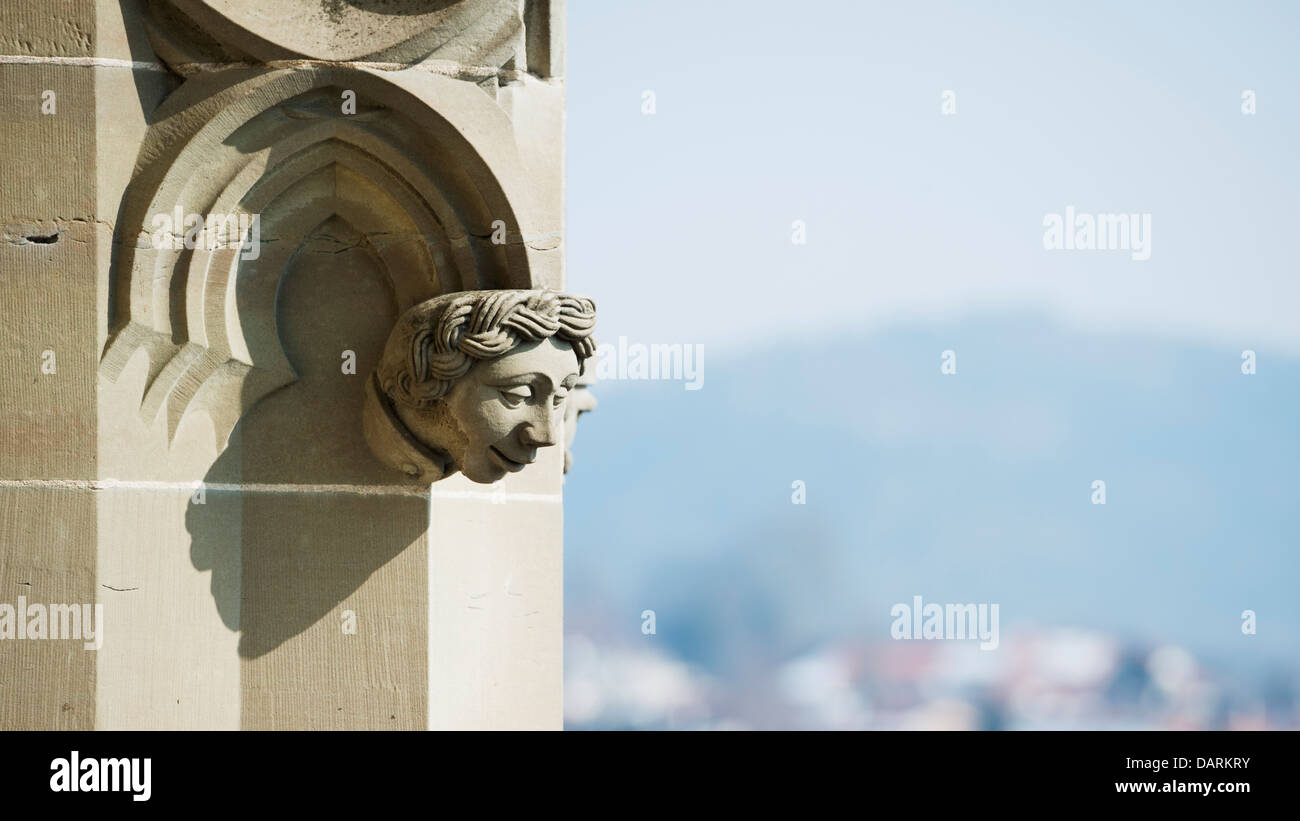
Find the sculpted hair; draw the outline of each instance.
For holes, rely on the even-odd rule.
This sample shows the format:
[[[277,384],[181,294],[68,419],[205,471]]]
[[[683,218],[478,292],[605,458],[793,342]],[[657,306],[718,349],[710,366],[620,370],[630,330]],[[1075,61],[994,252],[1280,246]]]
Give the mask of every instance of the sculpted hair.
[[[591,299],[547,290],[488,290],[452,293],[415,305],[403,314],[389,338],[377,374],[381,389],[395,399],[417,407],[430,407],[450,390],[455,381],[465,374],[475,361],[499,358],[521,345],[556,337],[570,343],[578,359],[581,373],[586,359],[594,354],[596,345],[592,335],[595,324],[595,306]]]

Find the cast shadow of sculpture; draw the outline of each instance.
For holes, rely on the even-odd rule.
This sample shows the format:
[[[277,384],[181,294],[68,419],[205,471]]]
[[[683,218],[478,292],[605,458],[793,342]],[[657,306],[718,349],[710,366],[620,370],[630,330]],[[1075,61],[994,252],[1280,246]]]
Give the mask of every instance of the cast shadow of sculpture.
[[[267,172],[249,194],[248,209],[261,214],[260,253],[239,262],[234,297],[238,307],[217,323],[240,339],[254,366],[227,377],[224,370],[208,379],[228,379],[229,389],[205,385],[206,399],[192,403],[240,420],[204,481],[210,485],[234,485],[238,490],[212,489],[204,505],[192,505],[187,515],[194,567],[212,573],[211,592],[224,624],[241,632],[240,655],[255,658],[308,630],[357,591],[366,579],[420,539],[427,525],[427,498],[417,494],[429,484],[376,461],[361,434],[365,388],[400,311],[470,277],[493,277],[506,260],[503,249],[493,247],[456,256],[432,215],[413,206],[404,188],[384,185],[383,167],[371,152],[340,138],[323,102],[336,89],[324,86],[262,113],[223,140],[242,157],[265,151]],[[179,267],[172,286],[171,329],[188,329],[191,305],[184,297],[189,266]],[[416,597],[424,580],[404,556],[398,588]],[[306,132],[318,140],[305,148],[286,137]],[[363,124],[379,110],[362,108],[355,115]],[[493,267],[457,269],[468,261]],[[413,493],[383,491],[400,484]],[[323,491],[321,486],[345,486],[350,489]]]
[[[191,555],[197,569],[211,571],[213,597],[226,625],[241,631],[240,655],[256,658],[311,627],[360,587],[364,580],[420,538],[427,522],[427,500],[391,483],[404,479],[422,486],[458,471],[474,482],[490,483],[533,464],[539,449],[560,444],[568,397],[577,392],[585,361],[594,353],[595,306],[589,299],[542,290],[488,290],[453,293],[422,302],[403,313],[385,343],[377,330],[388,326],[394,302],[376,258],[345,222],[336,216],[324,223],[296,256],[282,282],[278,326],[299,380],[267,397],[247,415],[206,478],[214,502],[190,506]],[[366,457],[366,445],[387,469]],[[338,242],[346,244],[343,253],[329,253]]]
[[[299,378],[262,399],[238,423],[227,447],[205,476],[204,504],[190,504],[187,517],[194,567],[212,573],[211,592],[224,624],[241,632],[239,654],[247,658],[259,657],[307,630],[353,595],[370,576],[420,539],[427,526],[428,507],[421,487],[373,460],[360,434],[365,380],[376,363],[396,311],[390,284],[368,241],[342,219],[333,216],[307,237],[284,273],[277,301],[277,323],[283,347]]]
[[[403,552],[419,541],[427,526],[427,497],[419,494],[433,478],[413,477],[375,458],[362,435],[365,390],[401,311],[444,290],[525,284],[531,279],[522,244],[495,245],[482,229],[499,216],[513,236],[523,232],[502,189],[469,184],[490,177],[481,158],[454,127],[406,119],[384,102],[399,93],[362,74],[355,78],[365,93],[354,114],[340,114],[340,87],[313,73],[316,88],[294,95],[296,78],[278,75],[265,85],[285,99],[264,108],[222,87],[232,116],[247,118],[231,133],[219,119],[188,113],[207,98],[183,99],[167,110],[188,125],[185,157],[157,161],[123,197],[118,223],[145,226],[174,207],[203,212],[219,201],[261,218],[259,253],[232,268],[186,249],[173,260],[140,237],[115,237],[111,326],[116,328],[102,367],[111,380],[143,346],[152,346],[145,424],[167,420],[169,446],[196,417],[210,417],[220,455],[204,476],[206,499],[186,509],[191,558],[198,570],[212,573],[211,594],[224,625],[241,632],[240,656],[253,659],[310,630],[357,592],[369,577],[400,557],[398,584],[407,612],[425,580]],[[150,151],[172,147],[170,132],[159,130]],[[248,166],[266,168],[255,184],[246,179]],[[151,310],[165,303],[162,321]],[[346,351],[355,363],[344,371]],[[259,166],[243,161],[257,154]]]

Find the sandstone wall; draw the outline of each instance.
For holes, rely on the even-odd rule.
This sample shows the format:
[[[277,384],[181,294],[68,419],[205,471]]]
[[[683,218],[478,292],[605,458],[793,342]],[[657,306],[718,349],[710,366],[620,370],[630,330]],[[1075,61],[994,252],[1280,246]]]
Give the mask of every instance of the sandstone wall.
[[[563,8],[559,0],[153,0],[50,0],[0,5],[0,139],[5,159],[0,208],[5,235],[0,254],[0,602],[102,603],[105,641],[98,651],[71,640],[0,640],[0,729],[561,727],[561,448],[550,448],[538,466],[489,488],[455,477],[426,488],[403,481],[370,456],[360,434],[361,391],[398,313],[446,290],[563,285]],[[184,217],[257,217],[257,235],[184,247]]]

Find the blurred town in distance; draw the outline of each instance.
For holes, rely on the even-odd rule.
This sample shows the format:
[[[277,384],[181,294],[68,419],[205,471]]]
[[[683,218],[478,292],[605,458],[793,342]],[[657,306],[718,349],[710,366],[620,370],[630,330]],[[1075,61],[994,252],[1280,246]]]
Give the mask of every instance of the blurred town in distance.
[[[566,636],[566,727],[570,729],[881,729],[904,730],[1300,730],[1295,676],[1280,671],[1244,680],[1232,671],[1208,666],[1177,645],[1136,646],[1093,631],[1052,630],[1004,636],[1000,651],[983,653],[972,643],[908,641],[826,645],[775,666],[775,676],[721,681],[675,658],[650,642],[601,646],[579,633]]]

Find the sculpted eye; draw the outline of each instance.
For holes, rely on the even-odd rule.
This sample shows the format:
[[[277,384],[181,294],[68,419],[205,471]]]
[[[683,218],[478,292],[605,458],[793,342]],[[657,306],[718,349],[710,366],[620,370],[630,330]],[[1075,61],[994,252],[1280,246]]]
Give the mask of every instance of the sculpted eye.
[[[557,408],[561,407],[564,403],[567,397],[567,394],[557,394],[554,399],[553,406]]]
[[[515,408],[527,401],[532,397],[532,391],[530,387],[526,386],[500,388],[499,391],[503,403],[508,407]]]

